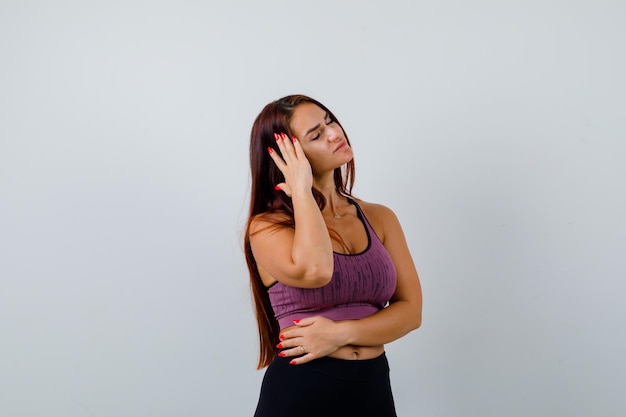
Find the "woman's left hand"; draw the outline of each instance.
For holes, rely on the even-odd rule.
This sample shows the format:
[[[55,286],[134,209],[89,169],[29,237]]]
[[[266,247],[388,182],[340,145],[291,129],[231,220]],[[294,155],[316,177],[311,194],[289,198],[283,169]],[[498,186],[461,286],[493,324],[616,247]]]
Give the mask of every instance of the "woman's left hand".
[[[290,364],[302,364],[318,358],[326,356],[334,352],[346,344],[344,342],[345,337],[342,333],[340,324],[324,317],[320,316],[316,316],[294,321],[295,326],[290,327],[280,334],[281,339],[278,347],[283,349],[279,355],[285,357],[298,357],[293,359]]]

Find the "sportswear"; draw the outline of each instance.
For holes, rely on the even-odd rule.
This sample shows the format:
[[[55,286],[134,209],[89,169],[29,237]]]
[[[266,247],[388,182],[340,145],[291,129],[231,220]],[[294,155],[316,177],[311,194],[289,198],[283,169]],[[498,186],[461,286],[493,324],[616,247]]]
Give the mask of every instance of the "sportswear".
[[[294,325],[292,321],[316,315],[320,315],[332,320],[344,320],[364,318],[384,308],[394,293],[397,279],[394,265],[390,255],[374,231],[358,204],[352,199],[347,200],[356,207],[358,216],[366,230],[368,241],[367,249],[357,254],[349,254],[333,253],[334,269],[331,281],[323,287],[315,288],[301,288],[289,286],[279,282],[272,284],[268,289],[270,301],[276,318],[281,329]]]

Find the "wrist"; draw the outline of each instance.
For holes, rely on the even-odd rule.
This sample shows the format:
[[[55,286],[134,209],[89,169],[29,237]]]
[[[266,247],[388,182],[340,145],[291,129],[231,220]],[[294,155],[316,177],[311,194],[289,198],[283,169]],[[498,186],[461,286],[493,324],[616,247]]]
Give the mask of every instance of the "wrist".
[[[351,345],[355,344],[356,338],[354,326],[356,320],[345,320],[347,321],[342,321],[338,323],[339,327],[339,330],[341,346]]]
[[[300,187],[294,187],[292,190],[292,199],[297,198],[308,198],[313,197],[312,188],[310,187],[302,186]]]

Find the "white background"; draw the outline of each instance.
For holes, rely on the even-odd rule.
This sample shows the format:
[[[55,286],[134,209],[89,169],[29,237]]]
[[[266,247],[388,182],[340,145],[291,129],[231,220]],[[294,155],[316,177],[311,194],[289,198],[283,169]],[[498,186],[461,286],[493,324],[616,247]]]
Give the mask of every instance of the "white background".
[[[423,327],[387,346],[398,412],[401,417],[625,416],[625,388],[626,168],[626,6],[622,0],[526,1],[236,1],[1,1],[0,8],[0,417],[252,416],[263,372],[255,370],[257,358],[256,332],[241,241],[249,190],[248,143],[252,121],[266,103],[287,94],[304,93],[319,99],[337,114],[353,142],[357,168],[355,196],[391,207],[400,218],[422,280],[424,299]]]

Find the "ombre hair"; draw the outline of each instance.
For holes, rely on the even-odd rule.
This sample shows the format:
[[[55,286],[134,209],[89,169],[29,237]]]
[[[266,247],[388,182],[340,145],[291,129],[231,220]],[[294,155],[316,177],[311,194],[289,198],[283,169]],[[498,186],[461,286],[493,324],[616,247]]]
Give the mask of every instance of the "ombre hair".
[[[251,130],[250,151],[251,182],[250,209],[244,239],[245,255],[249,271],[251,288],[255,306],[255,312],[259,333],[260,353],[257,369],[261,369],[269,365],[276,355],[280,328],[272,310],[268,292],[260,277],[250,244],[250,229],[252,221],[260,216],[275,214],[281,215],[264,217],[267,221],[272,222],[278,227],[294,227],[293,205],[291,199],[284,192],[275,190],[275,186],[284,181],[284,176],[270,157],[267,148],[271,147],[280,154],[280,150],[276,148],[274,134],[284,132],[289,138],[293,135],[290,124],[294,111],[298,105],[305,103],[313,103],[328,113],[329,118],[340,126],[349,145],[349,139],[335,115],[323,104],[312,98],[302,95],[290,95],[267,104],[255,120]],[[334,170],[334,181],[336,189],[342,195],[351,196],[355,171],[354,158],[346,164]],[[323,195],[313,187],[312,192],[321,210],[325,207],[326,201]],[[279,217],[286,220],[276,220]]]

